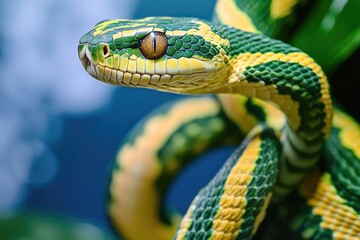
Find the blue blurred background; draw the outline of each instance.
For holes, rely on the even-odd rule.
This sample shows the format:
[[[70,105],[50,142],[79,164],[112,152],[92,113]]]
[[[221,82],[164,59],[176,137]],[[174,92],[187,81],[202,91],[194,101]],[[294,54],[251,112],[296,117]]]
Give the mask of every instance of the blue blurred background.
[[[140,18],[148,16],[193,16],[210,20],[215,0],[149,1],[108,0],[104,1],[40,0],[31,1],[21,0],[2,0],[0,4],[0,77],[0,212],[6,212],[27,209],[56,212],[82,219],[87,219],[101,226],[107,225],[104,207],[108,166],[116,152],[119,143],[136,122],[156,107],[179,96],[147,90],[119,88],[113,87],[92,79],[84,70],[77,57],[77,44],[80,37],[99,21],[114,18]],[[209,159],[204,158],[181,175],[168,195],[168,199],[179,209],[184,212],[197,191],[217,170],[227,155],[222,152],[231,153],[228,149],[218,152]],[[206,171],[202,170],[206,160],[210,164],[206,164]],[[192,190],[186,190],[190,185]]]

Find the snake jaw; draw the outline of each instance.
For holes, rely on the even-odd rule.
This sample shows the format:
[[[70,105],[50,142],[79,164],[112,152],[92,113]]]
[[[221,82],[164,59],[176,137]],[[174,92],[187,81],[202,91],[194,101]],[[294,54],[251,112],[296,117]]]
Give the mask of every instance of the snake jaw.
[[[89,58],[86,53],[87,46],[85,45],[80,45],[79,48],[78,52],[79,58],[81,62],[81,63],[86,70],[87,66],[91,65],[91,62]]]
[[[95,65],[93,62],[93,57],[92,59],[91,53],[88,47],[88,44],[79,44],[78,51],[79,58],[83,67],[92,77],[96,77],[97,73]]]

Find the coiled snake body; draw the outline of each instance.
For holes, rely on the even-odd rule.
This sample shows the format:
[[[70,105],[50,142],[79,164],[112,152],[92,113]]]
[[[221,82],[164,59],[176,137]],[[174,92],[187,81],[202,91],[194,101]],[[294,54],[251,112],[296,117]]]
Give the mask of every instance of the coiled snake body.
[[[163,106],[141,121],[128,135],[117,154],[109,188],[108,212],[116,229],[125,239],[171,239],[174,234],[176,239],[251,239],[262,221],[269,203],[283,201],[300,183],[300,193],[307,199],[302,210],[293,217],[292,228],[304,238],[325,239],[358,239],[360,231],[359,204],[359,185],[360,129],[356,122],[338,108],[333,121],[333,106],[326,77],[314,60],[298,49],[264,35],[274,36],[289,25],[289,16],[297,6],[297,1],[283,0],[264,1],[218,0],[216,7],[216,23],[193,18],[152,17],[136,20],[115,19],[101,22],[80,39],[79,56],[87,72],[96,79],[115,85],[150,88],[170,92],[193,94],[219,94],[215,97],[185,98]],[[163,196],[171,180],[190,160],[211,148],[227,144],[237,144],[242,141],[241,146],[226,162],[209,184],[201,190],[180,222],[180,215],[167,213],[163,204]],[[316,167],[320,157],[324,157],[325,167],[319,181],[311,181],[317,174],[311,174],[304,180],[304,176]]]

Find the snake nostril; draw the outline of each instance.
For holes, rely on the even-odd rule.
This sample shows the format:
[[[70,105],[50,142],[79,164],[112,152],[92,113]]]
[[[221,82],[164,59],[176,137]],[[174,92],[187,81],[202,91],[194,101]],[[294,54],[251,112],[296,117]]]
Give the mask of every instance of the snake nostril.
[[[108,57],[110,53],[110,49],[108,44],[105,44],[103,47],[103,54],[106,59],[107,55]]]

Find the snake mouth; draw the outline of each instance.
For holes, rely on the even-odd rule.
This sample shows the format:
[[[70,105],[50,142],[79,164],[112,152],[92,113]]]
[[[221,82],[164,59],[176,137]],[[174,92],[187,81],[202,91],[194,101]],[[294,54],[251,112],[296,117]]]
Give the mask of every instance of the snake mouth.
[[[225,68],[221,62],[202,62],[197,59],[181,59],[177,61],[172,60],[173,65],[166,62],[171,60],[166,60],[162,63],[158,63],[157,68],[155,65],[155,60],[149,60],[137,59],[138,63],[147,66],[139,72],[137,68],[132,67],[135,60],[124,57],[115,59],[113,55],[109,53],[109,49],[101,47],[97,55],[93,56],[94,46],[89,43],[80,43],[78,47],[78,55],[82,65],[89,75],[100,81],[113,85],[121,86],[151,88],[163,91],[170,91],[179,93],[200,92],[212,92],[208,79],[218,78],[219,75],[223,74],[223,71],[214,71]],[[102,63],[98,61],[98,58],[102,59]],[[182,61],[183,65],[180,64]],[[218,86],[213,87],[218,88]]]
[[[93,62],[92,58],[91,53],[88,48],[87,44],[80,44],[79,47],[78,52],[81,63],[85,69],[91,76],[96,77],[97,73],[96,72],[96,68],[94,63]]]
[[[123,71],[119,69],[115,69],[111,68],[99,63],[96,63],[92,57],[91,52],[87,43],[79,44],[78,50],[78,54],[82,65],[87,72],[93,77],[103,82],[108,83],[114,85],[127,86],[132,87],[141,86],[145,87],[148,85],[156,86],[160,87],[161,84],[170,82],[174,76],[169,74],[147,74],[145,73],[140,75],[139,73],[127,71]]]

